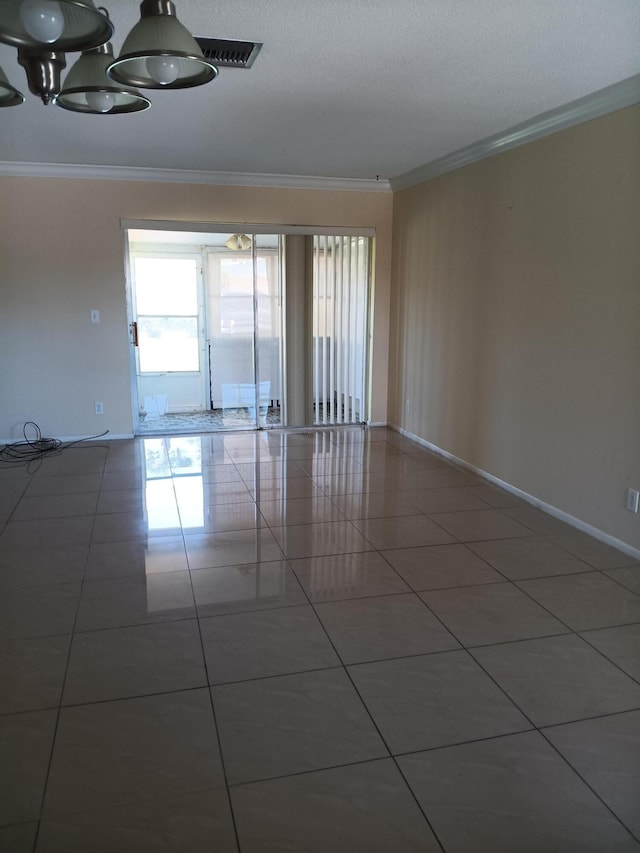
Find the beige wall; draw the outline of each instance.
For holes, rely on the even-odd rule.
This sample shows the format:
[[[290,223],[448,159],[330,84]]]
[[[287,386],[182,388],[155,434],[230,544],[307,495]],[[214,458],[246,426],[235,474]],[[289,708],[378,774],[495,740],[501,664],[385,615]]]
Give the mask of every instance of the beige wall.
[[[89,435],[108,428],[113,435],[128,434],[132,429],[130,377],[124,274],[124,240],[119,219],[149,219],[205,222],[240,222],[377,228],[377,261],[372,421],[386,421],[392,199],[391,194],[141,183],[90,180],[1,177],[0,186],[0,441],[20,437],[23,422],[34,419],[49,437]],[[90,309],[101,310],[100,326],[89,324]],[[94,416],[94,401],[104,401],[105,415]]]
[[[401,192],[394,196],[393,308],[390,421],[545,502],[633,546],[640,547],[640,516],[624,510],[625,489],[640,484],[640,108],[635,107],[589,122]],[[411,413],[405,413],[405,400],[411,400]]]

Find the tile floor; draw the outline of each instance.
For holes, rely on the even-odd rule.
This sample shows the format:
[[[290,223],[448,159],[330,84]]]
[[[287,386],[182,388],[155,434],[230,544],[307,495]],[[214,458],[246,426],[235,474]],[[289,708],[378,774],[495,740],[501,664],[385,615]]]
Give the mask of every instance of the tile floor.
[[[137,439],[79,446],[27,469],[3,467],[0,478],[0,851],[14,853],[194,853],[243,851],[514,853],[640,851],[640,564],[462,471],[392,431],[351,429],[309,433],[250,433]]]

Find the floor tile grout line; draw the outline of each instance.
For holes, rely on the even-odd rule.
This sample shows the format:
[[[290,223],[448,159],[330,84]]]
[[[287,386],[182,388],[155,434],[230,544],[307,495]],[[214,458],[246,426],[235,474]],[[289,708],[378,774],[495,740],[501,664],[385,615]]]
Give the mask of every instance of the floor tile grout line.
[[[636,625],[640,624],[640,618],[639,618],[629,622],[623,622],[607,623],[609,624],[593,627],[571,629],[577,634],[581,635],[592,631],[609,630],[620,628],[632,627]]]
[[[572,719],[556,723],[548,723],[538,726],[532,723],[529,727],[520,730],[482,737],[397,752],[391,752],[386,756],[347,763],[356,764],[390,758],[400,758],[419,753],[436,751],[461,746],[472,743],[491,741],[529,732],[543,732],[548,729],[560,728],[597,720],[623,716],[640,712],[640,705],[637,707]],[[303,674],[307,672],[317,672],[347,669],[343,664],[326,668],[250,679],[245,682],[229,682],[222,684],[203,684],[190,687],[149,693],[95,700],[62,706],[63,709],[81,708],[93,705],[105,705],[126,702],[133,699],[141,699],[189,693],[232,684],[252,682]],[[312,770],[298,771],[276,777],[264,777],[269,779],[280,778],[316,772]],[[19,713],[36,713],[41,710],[53,710],[51,709],[34,709],[36,710]],[[248,783],[230,783],[229,787]],[[250,781],[263,781],[263,778]],[[341,764],[334,767],[346,766]]]
[[[640,703],[635,707],[627,708],[617,711],[605,712],[585,717],[581,717],[557,723],[546,723],[536,728],[541,731],[549,729],[561,728],[567,726],[588,722],[607,719],[613,717],[620,717],[629,714],[635,714],[640,712]]]
[[[423,807],[398,762],[396,756],[392,756],[392,760],[418,808],[424,817],[425,820],[430,829],[432,834],[443,853],[446,853],[446,849],[435,828],[428,816],[425,808]]]
[[[169,619],[166,618],[155,621],[131,622],[127,621],[116,625],[108,625],[74,630],[73,635],[75,637],[90,636],[99,633],[142,628],[162,626],[170,626],[186,622],[193,621],[197,618],[194,605],[194,611],[191,615],[187,615]]]
[[[542,536],[544,539],[548,541],[552,541],[552,539],[545,533],[541,533],[538,531],[536,531],[537,535]],[[600,569],[596,567],[591,567],[590,565],[589,571],[597,571],[602,574],[606,573],[604,569]],[[161,623],[142,623],[145,624],[170,624],[174,621],[184,621],[182,620],[171,620],[168,622],[164,621]],[[196,613],[195,618],[199,620],[201,618],[207,618],[209,617],[201,616],[196,610]],[[506,580],[514,585],[517,586],[517,584],[514,580],[507,578]],[[303,586],[302,588],[303,592],[309,601],[310,601],[310,599],[308,595],[307,596],[306,591]],[[526,640],[515,640],[513,641],[507,641],[510,642],[526,642]],[[575,631],[571,629],[569,629],[570,633],[577,634],[578,634],[578,631]],[[323,602],[315,602],[312,604],[313,605],[315,610],[315,605],[322,603]],[[602,657],[607,657],[597,649],[594,650],[598,652],[604,656]],[[539,603],[534,599],[533,600],[539,606],[544,606]],[[606,717],[611,716],[608,714],[605,714],[600,716]],[[585,631],[594,630],[599,630],[597,629],[584,629]],[[488,645],[500,645],[500,643],[496,644],[497,643],[493,643]],[[184,540],[184,530],[182,530],[183,542]],[[363,596],[364,599],[371,597],[372,596]],[[615,712],[618,713],[628,713],[628,711],[623,711],[625,712]],[[67,661],[67,665],[68,667],[69,656],[68,654]],[[69,654],[70,654],[71,649],[71,645],[70,643]],[[346,669],[346,667],[343,662],[342,666]],[[85,574],[86,572],[86,560],[85,562]],[[581,572],[578,574],[583,574],[588,572]],[[551,635],[554,636],[565,636],[563,635]],[[418,591],[412,590],[414,594]],[[353,522],[353,519],[349,519],[349,521]],[[462,543],[460,544],[467,545],[467,543],[466,543]],[[619,585],[624,587],[623,583]],[[620,626],[609,626],[611,627],[618,627]],[[411,656],[402,656],[405,657],[413,657]],[[614,578],[610,578],[611,580],[615,580]],[[556,618],[554,614],[550,614]],[[525,592],[525,589],[520,591]],[[606,626],[602,629],[606,629],[607,626]],[[477,647],[469,647],[472,648],[479,648]],[[378,551],[376,551],[376,553],[381,553]],[[77,616],[77,609],[76,611],[76,618]],[[219,614],[222,615],[228,615],[226,614]],[[177,692],[175,691],[168,691],[171,692]],[[520,580],[525,580],[523,579],[517,579]],[[631,624],[636,624],[634,623],[628,623]],[[94,523],[95,521],[95,516],[94,518]],[[66,677],[66,672],[65,674],[65,679]],[[245,611],[240,611],[243,612],[247,612]],[[534,639],[538,639],[536,638],[531,638]],[[560,725],[564,725],[562,724],[557,724]],[[563,546],[559,546],[557,547],[561,547]],[[574,555],[572,554],[572,556],[576,556]],[[579,557],[576,559],[580,559]],[[393,569],[393,565],[391,568]],[[569,574],[573,574],[575,573],[571,573]],[[83,582],[84,584],[84,580],[83,578]],[[267,609],[271,609],[273,608],[269,608]],[[101,629],[97,629],[95,630],[99,630]],[[77,633],[81,633],[83,632],[79,632]],[[628,673],[624,674],[628,675]],[[532,596],[528,596],[531,597],[532,599]],[[452,633],[451,631],[448,632]],[[589,645],[591,646],[590,642]],[[385,559],[384,556],[383,559]],[[587,565],[589,565],[588,562]],[[627,589],[626,586],[625,589]],[[630,591],[633,592],[633,590]],[[449,630],[448,627],[447,630]],[[389,445],[392,446],[394,445]],[[350,599],[345,599],[348,600]],[[212,617],[215,618],[217,617]],[[198,688],[193,688],[196,689]],[[515,704],[517,703],[512,703]],[[70,706],[65,706],[68,707]],[[549,727],[548,725],[547,728]],[[379,759],[374,759],[377,760]]]
[[[588,646],[603,657],[617,669],[627,677],[633,681],[640,685],[640,676],[633,675],[626,671],[620,664],[615,661],[604,652],[596,646],[587,638],[582,635],[587,632],[588,634],[589,630],[581,632],[576,632],[581,639],[588,644]],[[614,626],[597,629],[588,629],[591,630],[610,630],[622,627],[630,627],[640,623],[631,623],[630,625]]]
[[[519,637],[506,640],[496,640],[486,643],[460,644],[468,651],[472,651],[478,649],[493,648],[491,647],[514,645],[538,640],[560,638],[577,634],[569,628],[563,631],[559,631],[531,636]]]
[[[74,635],[81,603],[89,557],[89,551],[95,525],[96,513],[94,512],[91,528],[88,539],[84,565],[83,575],[80,584],[80,590],[76,604],[69,645],[66,658],[63,676],[61,681],[59,698],[49,756],[40,800],[38,821],[33,843],[33,852],[37,849],[43,815],[44,806],[50,781],[53,760],[63,707],[62,703],[72,654]],[[104,469],[109,450],[107,449],[101,471],[101,484],[104,476]]]
[[[499,682],[482,664],[473,654],[471,650],[465,648],[465,650],[470,657],[504,695],[530,724],[532,728],[537,730],[537,726],[531,718],[510,695],[506,689]]]
[[[493,566],[494,570],[502,574],[506,578],[515,584],[538,580],[552,580],[556,578],[563,579],[593,574],[601,574],[601,572],[588,566],[583,570],[558,573],[557,572],[549,575],[537,575],[526,577],[508,578],[501,569]],[[545,539],[545,541],[551,541]]]
[[[594,795],[604,806],[615,820],[624,828],[635,841],[640,842],[640,837],[635,834],[626,824],[622,819],[581,773],[552,741],[546,735],[543,730],[538,730],[540,735],[544,738],[546,742]]]
[[[514,519],[524,526],[534,530],[535,535],[541,536],[571,556],[583,562],[592,568],[593,571],[611,571],[617,568],[627,568],[634,567],[638,565],[637,561],[617,567],[602,568],[601,566],[596,566],[587,559],[569,548],[561,542],[557,541],[559,537],[569,535],[582,535],[593,540],[595,544],[616,550],[613,546],[609,546],[604,543],[594,539],[587,533],[577,528],[572,527],[556,518],[552,516],[548,516],[560,524],[565,524],[568,528],[567,532],[559,533],[555,533],[547,529],[531,527],[531,524],[519,519]],[[532,504],[526,503],[523,509],[531,509],[545,515],[544,511]],[[505,509],[513,511],[522,507],[513,507]],[[629,561],[634,558],[628,557]]]
[[[402,777],[411,795],[423,816],[434,837],[444,853],[445,849],[425,811],[422,807],[415,794],[398,765],[389,746],[371,712],[366,702],[365,702],[352,677],[348,667],[342,662],[342,667],[347,677],[367,714],[381,741]],[[316,618],[339,659],[343,661],[328,631],[319,616],[314,610]]]
[[[76,811],[66,811],[62,813],[43,818],[46,821],[54,821],[73,817],[99,814],[105,811],[104,806],[100,805],[89,807]],[[149,797],[145,796],[135,801],[135,804],[155,804],[175,799],[175,795],[171,794],[158,797]],[[178,796],[196,796],[208,793],[214,791],[221,791],[225,788],[224,784],[219,786],[211,786],[203,788],[193,788],[186,793]],[[24,821],[20,823],[11,825],[20,825],[34,822],[32,821]],[[125,804],[116,805],[115,808],[130,805],[125,803]]]
[[[141,579],[140,575],[132,573],[128,573],[123,575],[110,575],[85,578],[84,582],[90,584],[112,580],[117,581],[128,580],[132,581]],[[189,569],[183,568],[181,569],[174,569],[167,571],[145,572],[144,577],[155,576],[176,576],[182,574]],[[102,542],[94,543],[94,545],[107,546],[142,545],[146,544],[139,541],[131,540],[122,540],[117,542]],[[166,537],[176,539],[184,537],[178,536]]]
[[[594,538],[576,528],[570,528],[566,534],[556,534],[552,531],[534,528],[519,519],[514,519],[524,526],[530,527],[534,531],[534,535],[542,537],[566,553],[590,567],[592,571],[606,571],[611,569],[602,569],[602,567],[595,565],[585,557],[568,547],[560,541],[558,541],[558,536],[577,534],[582,534],[593,540]],[[594,543],[602,545],[605,543],[594,540]],[[531,504],[526,508],[534,508]]]
[[[48,634],[42,634],[15,637],[7,636],[0,638],[0,642],[5,643],[19,643],[37,640],[54,639],[60,637],[71,637],[71,631],[67,631],[65,632],[59,632]],[[57,586],[71,585],[64,582],[60,584],[54,584]],[[16,589],[31,589],[31,587],[20,587]],[[8,591],[0,589],[0,593]],[[53,585],[45,585],[48,586],[55,586]]]
[[[215,613],[201,613],[199,608],[196,605],[197,618],[202,619],[238,615],[249,613],[267,612],[273,610],[290,608],[300,606],[302,602],[293,602],[289,603],[283,603],[279,604],[275,607],[269,605],[265,606],[239,609],[240,610],[232,610]],[[212,605],[203,605],[204,608]],[[282,562],[286,562],[284,559]]]
[[[640,680],[628,674],[615,662],[608,657],[593,645],[586,640],[581,634],[589,630],[604,630],[619,627],[624,627],[629,625],[638,624],[638,622],[627,623],[624,625],[607,625],[600,628],[582,629],[580,631],[571,627],[566,621],[557,616],[543,604],[539,602],[525,590],[520,589],[517,584],[513,584],[536,603],[550,614],[555,619],[567,627],[570,633],[577,637],[582,641],[587,643],[594,651],[605,659],[624,675],[629,678],[640,683]]]
[[[172,490],[181,527],[180,532],[186,567],[186,571],[189,571],[189,582],[193,604],[194,618],[197,618],[197,609],[195,597],[195,593],[191,576],[189,569],[189,564],[187,546],[179,503],[175,485],[175,479],[173,476],[169,452],[169,445],[170,439],[167,437],[163,437],[163,444],[171,473]]]
[[[410,750],[403,751],[395,753],[393,758],[400,759],[426,753],[431,753],[450,749],[454,749],[478,743],[484,743],[502,740],[525,734],[537,733],[537,729],[532,726],[498,734],[458,741]]]
[[[196,614],[196,620],[204,671],[207,692],[212,714],[213,723],[216,735],[216,739],[221,766],[225,787],[233,828],[236,844],[239,852],[241,850],[239,834],[230,791],[227,772],[219,726],[218,724],[214,700],[209,679],[209,675],[206,652],[200,621]],[[195,607],[195,592],[190,572],[189,574],[191,587]]]
[[[618,571],[621,569],[600,569],[599,572],[601,574],[605,577],[614,582],[623,589],[628,592],[630,592],[640,598],[640,593],[635,590],[630,588],[620,581],[616,577],[612,577],[607,573],[613,571]],[[636,566],[630,565],[632,566],[622,567],[620,568],[623,569],[636,568]],[[640,563],[637,567],[640,576]]]
[[[447,625],[437,612],[431,608],[427,602],[417,593],[415,593],[426,609],[441,625],[459,644],[461,648],[466,650],[466,646],[461,641],[454,631]]]
[[[473,659],[478,665],[514,705],[520,712],[531,724],[536,731],[553,726],[579,722],[591,719],[596,719],[635,710],[640,710],[640,702],[636,708],[626,708],[621,711],[617,711],[573,719],[556,723],[546,723],[542,725],[537,725],[526,713],[514,699],[510,696],[508,692],[473,654],[473,651],[478,648],[487,648],[487,646],[464,649],[473,657]],[[557,637],[577,636],[574,631],[566,634],[556,635]],[[515,640],[511,644],[530,642],[531,640]],[[534,641],[538,639],[549,639],[547,638],[532,638]],[[502,644],[493,644],[496,645],[504,645]]]
[[[507,645],[512,645],[545,639],[552,639],[557,637],[578,636],[578,633],[568,628],[567,632],[560,634],[553,634],[542,637],[538,637],[519,639],[503,642],[471,646],[466,646],[461,643],[462,648],[485,673],[506,697],[531,724],[534,729],[538,730],[539,728],[508,692],[477,658],[473,653],[474,650],[479,649]],[[456,635],[451,632],[456,639],[458,639]]]
[[[607,809],[613,817],[635,840],[639,840],[624,822],[579,772],[556,746],[547,737],[543,728],[551,728],[555,726],[538,727],[534,726],[533,729],[526,729],[519,732],[512,732],[487,738],[478,739],[421,750],[399,754],[393,756],[397,764],[397,759],[406,756],[446,749],[459,746],[463,747],[471,743],[485,742],[514,736],[534,731],[543,737],[545,741],[569,767]],[[585,721],[581,719],[557,725],[568,725]],[[600,715],[595,718],[587,718],[587,720],[605,718],[613,715]],[[629,710],[615,714],[629,713]]]
[[[424,590],[413,590],[417,593],[422,592],[436,592],[445,589],[453,590],[466,588],[469,586],[478,587],[485,586],[489,587],[499,585],[505,582],[509,583],[514,587],[524,594],[535,604],[543,609],[554,619],[564,625],[568,630],[561,635],[568,633],[572,633],[579,636],[579,631],[598,630],[603,630],[608,628],[623,627],[627,625],[637,624],[640,620],[635,620],[634,622],[612,625],[602,626],[599,628],[592,628],[574,629],[569,624],[540,602],[525,589],[522,589],[518,584],[527,580],[549,580],[555,577],[564,578],[569,578],[578,575],[592,574],[599,570],[571,573],[564,575],[559,575],[547,576],[543,578],[532,578],[513,580],[507,577],[501,570],[489,563],[489,567],[493,569],[501,575],[506,580],[497,583],[471,584],[460,587],[454,587]],[[524,638],[520,638],[515,640],[501,641],[483,644],[477,644],[469,646],[463,643],[451,629],[448,629],[465,648],[479,648],[484,646],[497,645],[504,643],[517,642],[536,639],[542,639],[543,636]],[[546,636],[560,636],[561,634],[551,634]],[[387,550],[399,550],[397,549],[384,549]],[[448,628],[444,622],[442,623]],[[432,611],[437,616],[436,612]]]
[[[209,682],[210,688],[224,687],[234,685],[262,682],[266,682],[281,678],[285,678],[313,673],[326,672],[344,668],[344,664],[338,659],[337,663],[324,666],[315,666],[308,669],[294,670],[250,677],[230,680]]]
[[[146,699],[177,694],[183,694],[195,692],[199,690],[207,690],[209,686],[205,680],[203,683],[185,687],[147,692],[90,699],[86,701],[78,701],[60,706],[61,710],[81,708],[97,705],[101,706],[123,702],[127,702],[131,700]]]
[[[513,587],[526,596],[531,601],[547,613],[562,625],[566,627],[567,631],[576,634],[576,631],[564,620],[557,616],[547,607],[536,600],[534,596],[519,587],[515,581],[509,581]],[[534,637],[529,639],[535,639]]]
[[[609,577],[606,573],[607,570],[589,568],[586,570],[566,573],[548,576],[539,576],[527,578],[518,578],[511,581],[516,584],[523,583],[530,581],[541,580],[552,580],[556,578],[568,580],[574,577],[583,577],[586,575],[599,575],[606,581],[610,581],[614,583],[627,593],[640,599],[640,594],[619,583],[614,579]]]
[[[538,726],[533,723],[528,727],[518,730],[482,737],[473,738],[444,744],[399,752],[392,754],[396,758],[401,758],[421,753],[432,752],[459,747],[463,747],[469,744],[493,741],[528,733],[543,733],[547,729],[552,729],[584,723],[621,716],[640,712],[640,703],[637,707],[631,708],[616,712],[606,713],[585,717],[581,717],[557,723],[546,724]]]
[[[415,593],[434,591],[437,589],[450,589],[463,588],[467,586],[481,586],[488,585],[487,583],[467,584],[460,586],[419,589],[412,586],[409,582],[391,562],[386,556],[386,552],[393,551],[407,551],[420,548],[443,547],[450,545],[461,545],[469,551],[473,553],[464,543],[455,542],[453,543],[446,543],[442,545],[420,546],[411,546],[407,549],[401,548],[390,548],[378,549],[378,552],[382,558],[396,573],[404,583],[408,585],[411,590]],[[491,566],[483,560],[484,563],[490,568]]]
[[[147,696],[163,695],[178,692],[183,692],[209,686],[214,687],[268,680],[293,675],[299,675],[311,672],[319,672],[342,668],[353,668],[373,664],[386,663],[440,655],[445,655],[463,651],[471,652],[477,649],[491,648],[497,646],[513,645],[534,640],[570,636],[572,632],[562,633],[473,646],[465,646],[461,644],[453,648],[419,652],[403,655],[362,660],[346,661],[334,647],[340,663],[325,666],[321,666],[222,681],[208,681],[203,684],[189,687],[180,687],[164,690],[155,690],[148,693],[137,693],[110,697],[103,699],[91,699],[81,702],[59,703],[61,708],[66,708]],[[261,611],[245,611],[233,614],[223,614],[201,618],[207,619],[223,619],[228,616],[249,615],[258,612],[273,612],[300,607],[306,608],[314,605],[299,604],[280,608],[271,608]],[[57,704],[23,710],[1,713],[0,717],[7,717],[32,711],[47,710],[58,707]],[[627,713],[627,709],[619,712],[610,712],[603,714],[577,718],[572,722],[610,715],[617,713]],[[172,625],[176,622],[152,623],[154,626],[158,624]],[[195,617],[179,621],[197,621]],[[134,627],[148,627],[144,625]],[[120,630],[116,628],[108,630]],[[326,627],[324,631],[328,634]]]
[[[297,670],[222,681],[209,681],[196,685],[163,690],[156,690],[146,693],[136,693],[99,699],[89,699],[85,701],[69,703],[60,703],[60,708],[69,708],[101,703],[190,691],[209,687],[214,687],[268,680],[283,677],[350,667],[351,668],[373,664],[392,662],[441,655],[451,654],[456,652],[473,650],[526,642],[530,639],[547,639],[570,635],[566,633],[532,638],[527,638],[497,643],[466,647],[461,645],[454,648],[420,652],[403,655],[363,660],[345,661],[336,650],[339,661],[336,665],[318,666]],[[1,713],[0,717],[8,717],[43,710],[55,709],[59,705],[48,705],[16,711]],[[623,711],[577,718],[571,722],[610,716],[614,714],[629,712]],[[220,619],[228,616],[250,614],[257,611],[245,611],[241,614],[222,614],[218,616],[204,617],[206,619]],[[304,604],[280,608],[270,608],[266,611],[257,612],[276,612],[281,609],[311,606]],[[153,625],[162,624],[172,625],[176,622],[168,623],[153,623]],[[181,621],[196,621],[195,617],[190,619]],[[563,725],[563,723],[545,725]]]
[[[500,580],[460,584],[453,586],[423,588],[412,586],[389,561],[383,551],[377,551],[387,564],[407,586],[407,590],[397,592],[352,596],[345,598],[313,599],[312,604],[321,604],[375,597],[385,597],[406,594],[411,591],[416,594],[436,592],[461,590],[486,586],[497,586],[509,583],[517,586],[521,579],[515,582],[503,575]],[[186,571],[195,572],[214,571],[220,568],[229,568],[254,564],[241,563],[222,566],[177,569],[172,571],[159,571],[149,573],[154,576],[178,575]],[[60,586],[72,586],[74,582],[65,580],[47,584],[27,584],[21,585],[9,583],[4,587],[6,591],[29,590],[35,591],[41,587]],[[139,577],[135,574],[93,576],[83,580],[88,584],[99,582],[133,581]],[[76,634],[96,630],[108,630],[112,628],[129,627],[136,625],[155,624],[193,618],[192,615],[173,619],[160,619],[154,622],[126,623],[122,625],[76,630]],[[576,633],[625,627],[637,624],[640,620],[634,622],[620,623],[589,628],[568,629]],[[48,637],[63,636],[64,632],[58,632],[54,634],[7,637],[7,642],[17,642]],[[260,565],[266,565],[270,563],[303,559],[314,559],[314,557],[292,558],[284,557],[276,560],[262,561]],[[571,573],[567,575],[553,575],[522,579],[523,580],[551,579],[557,577],[570,577],[577,573]],[[372,554],[374,550],[360,552],[348,552],[348,554],[329,554],[320,556],[348,556],[354,554]],[[124,541],[112,544],[142,544],[134,541]],[[559,621],[562,621],[550,611],[547,611]],[[535,603],[542,607],[544,606],[533,599]],[[389,549],[393,550],[413,550],[411,549]],[[442,547],[440,546],[420,546],[424,547]],[[96,543],[107,545],[112,543]]]

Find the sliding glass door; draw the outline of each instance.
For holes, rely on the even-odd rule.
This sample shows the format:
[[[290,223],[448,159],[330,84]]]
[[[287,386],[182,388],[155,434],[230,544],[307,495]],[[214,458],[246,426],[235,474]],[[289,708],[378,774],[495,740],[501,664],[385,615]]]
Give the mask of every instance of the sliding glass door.
[[[137,431],[147,434],[157,432],[199,432],[284,426],[299,427],[364,423],[368,417],[366,393],[368,372],[370,281],[372,267],[373,239],[358,234],[318,235],[303,229],[288,234],[129,231],[132,337]]]
[[[275,426],[280,424],[281,372],[281,284],[278,236],[262,235],[254,236],[243,235],[247,249],[210,249],[207,254],[207,343],[210,409],[219,415],[220,429],[231,429]]]

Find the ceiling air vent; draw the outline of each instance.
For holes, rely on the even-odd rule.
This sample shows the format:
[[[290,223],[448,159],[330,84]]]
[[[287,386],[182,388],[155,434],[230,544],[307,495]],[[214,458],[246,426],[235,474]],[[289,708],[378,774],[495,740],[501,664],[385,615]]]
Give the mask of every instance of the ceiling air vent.
[[[206,59],[218,67],[241,68],[250,68],[262,47],[261,43],[243,41],[196,37],[196,41],[202,50]]]

